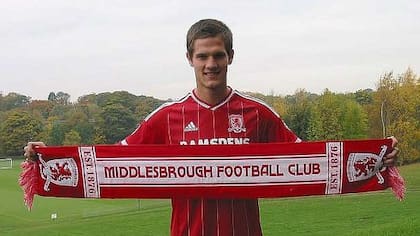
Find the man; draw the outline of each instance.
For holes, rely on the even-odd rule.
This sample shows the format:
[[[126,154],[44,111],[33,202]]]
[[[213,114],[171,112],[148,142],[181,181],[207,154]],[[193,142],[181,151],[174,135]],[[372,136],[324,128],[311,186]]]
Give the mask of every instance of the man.
[[[282,142],[300,142],[299,138],[289,129],[275,112],[262,102],[233,90],[227,84],[227,70],[233,59],[234,53],[232,46],[232,34],[229,28],[223,23],[217,20],[205,19],[193,24],[187,34],[187,51],[186,56],[195,73],[196,83],[196,88],[179,101],[164,104],[148,116],[133,133],[119,143],[123,145],[144,144],[195,145],[217,145],[230,144],[245,145],[251,143]],[[172,198],[171,236],[184,235],[262,235],[259,216],[258,199],[206,199]],[[396,157],[397,151],[395,150],[385,157],[384,165],[392,165]],[[45,145],[42,143],[29,143],[25,150],[25,156],[30,157],[33,153],[32,146],[37,145]]]
[[[232,48],[232,33],[226,25],[216,20],[201,20],[191,27],[187,35],[187,58],[194,71],[196,79],[196,88],[185,97],[178,101],[165,104],[146,118],[136,131],[121,142],[126,145],[137,144],[173,144],[177,145],[222,144],[243,144],[265,142],[294,142],[299,140],[293,132],[289,130],[279,118],[277,114],[261,102],[236,92],[227,86],[227,75],[228,67],[232,62],[234,52]],[[171,235],[261,235],[261,228],[259,222],[259,213],[257,199],[187,199],[173,198],[172,202],[173,210],[172,214]]]

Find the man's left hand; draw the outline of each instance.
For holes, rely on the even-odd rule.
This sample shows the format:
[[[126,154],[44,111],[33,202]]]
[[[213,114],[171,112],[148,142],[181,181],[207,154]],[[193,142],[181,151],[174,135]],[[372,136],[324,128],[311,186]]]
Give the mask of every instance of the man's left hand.
[[[384,166],[395,166],[396,162],[398,158],[398,155],[400,151],[397,146],[398,142],[398,141],[395,137],[391,136],[392,137],[388,137],[392,140],[392,148],[393,148],[391,152],[384,156],[383,161]]]

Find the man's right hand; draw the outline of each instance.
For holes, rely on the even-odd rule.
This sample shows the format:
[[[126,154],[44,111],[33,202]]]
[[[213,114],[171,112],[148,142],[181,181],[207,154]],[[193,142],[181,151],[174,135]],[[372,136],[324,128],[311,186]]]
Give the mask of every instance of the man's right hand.
[[[45,147],[46,145],[42,142],[29,142],[28,141],[27,146],[24,147],[24,156],[26,159],[27,160],[32,161],[36,161],[38,158],[34,149],[36,147]]]

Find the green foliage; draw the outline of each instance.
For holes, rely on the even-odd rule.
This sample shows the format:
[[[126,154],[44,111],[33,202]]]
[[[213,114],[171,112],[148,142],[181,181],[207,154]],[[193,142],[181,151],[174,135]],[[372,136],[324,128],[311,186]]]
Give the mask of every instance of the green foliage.
[[[97,97],[97,102],[98,106],[102,107],[102,108],[108,105],[114,104],[118,104],[125,105],[123,106],[132,112],[136,111],[137,103],[137,96],[136,96],[125,91],[116,91],[118,92],[111,93],[107,93],[99,94]]]
[[[64,136],[66,132],[64,125],[62,120],[57,120],[53,122],[52,125],[51,131],[48,137],[46,144],[51,145],[62,145],[64,140]]]
[[[137,124],[137,120],[129,109],[120,104],[109,104],[103,107],[103,111],[102,111],[101,115],[104,120],[105,127],[103,127],[105,137],[107,143],[114,143],[121,140],[129,134],[135,129]]]
[[[105,137],[103,129],[99,127],[95,127],[94,130],[93,144],[104,144],[108,143],[106,141],[106,137]]]
[[[134,113],[138,118],[140,120],[142,120],[154,110],[162,104],[162,101],[152,98],[154,97],[141,96],[137,99],[137,103],[135,108]]]
[[[39,100],[34,100],[32,101],[31,101],[28,107],[28,110],[32,113],[38,113],[44,120],[49,118],[51,112],[54,107],[54,103],[50,102],[51,101]]]
[[[344,103],[342,107],[342,116],[343,138],[350,139],[362,139],[367,138],[368,120],[367,114],[363,108],[355,101],[347,99]]]
[[[64,138],[63,145],[80,145],[82,140],[82,139],[78,132],[74,130],[70,130],[70,131],[66,133]]]
[[[53,102],[57,101],[56,100],[56,94],[54,92],[50,92],[48,96],[48,101]]]
[[[42,122],[26,111],[16,110],[12,110],[6,114],[4,119],[0,125],[0,135],[1,153],[4,155],[17,156],[22,154],[23,148],[28,141],[34,140],[38,139],[38,135],[41,131],[42,127]]]
[[[277,96],[272,91],[270,95],[265,95],[258,93],[247,93],[264,101],[280,114],[290,128],[303,140],[324,140],[378,138],[393,135],[400,140],[399,146],[402,151],[399,160],[401,164],[420,161],[420,78],[409,68],[404,74],[396,75],[391,72],[383,75],[380,79],[376,90],[368,89],[361,89],[353,93],[333,93],[327,89],[320,95],[311,93],[299,88],[293,95]],[[68,94],[64,92],[50,93],[47,100],[39,100],[31,101],[29,97],[15,93],[10,93],[6,96],[0,95],[0,119],[2,127],[6,126],[11,111],[18,108],[24,111],[40,124],[40,128],[31,131],[32,127],[24,126],[19,129],[26,129],[32,138],[41,140],[50,145],[61,145],[70,143],[91,144],[109,144],[117,142],[132,132],[145,117],[164,102],[155,98],[146,96],[137,96],[124,91],[116,91],[97,94],[90,94],[79,97],[76,103],[70,103]],[[20,143],[28,141],[28,135],[22,135]],[[7,135],[0,138],[7,142]],[[1,149],[5,151],[4,142]]]
[[[48,96],[48,101],[63,105],[69,105],[70,103],[70,95],[67,93],[60,91],[55,94],[54,92],[50,92],[50,94]]]
[[[306,128],[306,133],[308,140],[316,141],[317,140],[321,140],[322,129],[321,116],[321,115],[319,111],[315,106],[311,106],[310,108],[309,115],[309,120],[307,130]]]
[[[410,68],[405,73],[398,76],[394,76],[393,72],[383,75],[379,83],[377,91],[374,97],[372,108],[369,113],[371,121],[371,129],[379,130],[384,132],[370,131],[375,135],[379,137],[392,135],[398,138],[399,142],[399,146],[402,151],[399,160],[401,164],[408,163],[420,160],[420,117],[419,113],[420,103],[420,81]]]
[[[358,139],[367,137],[367,126],[368,122],[367,115],[364,109],[355,99],[354,95],[335,94],[326,89],[320,96],[308,93],[304,90],[299,90],[292,96],[287,96],[288,109],[285,117],[285,121],[289,126],[298,136],[304,140],[326,140],[349,139]]]
[[[355,92],[354,97],[355,101],[361,105],[366,105],[371,104],[373,100],[373,96],[374,92],[372,89],[365,89],[363,90],[359,90]]]
[[[314,110],[310,108],[313,106],[313,99],[311,99],[311,95],[304,90],[297,90],[294,96],[288,96],[288,102],[289,104],[288,109],[284,118],[289,127],[303,140],[309,140],[315,138],[310,135],[309,127],[311,126],[311,121],[313,120],[312,126],[315,124],[315,114],[313,114]]]
[[[85,122],[81,122],[73,126],[73,130],[77,132],[79,135],[81,139],[80,142],[80,144],[95,144],[94,140],[95,132],[95,128],[93,123]]]
[[[125,91],[118,91],[113,93],[106,93],[98,94],[95,99],[90,95],[80,100],[86,101],[95,101],[100,110],[98,120],[98,125],[100,129],[95,131],[95,140],[108,143],[114,143],[120,141],[134,130],[139,122],[147,116],[151,112],[164,102],[150,97],[132,95]]]
[[[18,107],[22,110],[31,115],[34,120],[40,122],[40,129],[35,133],[28,129],[27,131],[34,139],[43,141],[48,145],[79,144],[101,144],[114,143],[122,139],[136,128],[137,124],[151,112],[164,102],[160,100],[145,96],[136,96],[124,91],[120,91],[112,93],[91,94],[80,97],[77,103],[73,104],[69,102],[70,97],[67,93],[61,92],[56,93],[52,92],[48,95],[48,100],[38,100],[30,101],[30,98],[25,96],[14,93],[4,96],[0,95],[0,120],[5,127],[4,120],[9,118],[9,111]],[[29,139],[23,136],[21,143],[25,144]],[[3,136],[4,142],[6,142],[7,136]],[[28,126],[22,126],[25,130]],[[6,143],[2,143],[2,148]]]
[[[27,106],[30,102],[30,97],[15,93],[12,92],[5,96],[2,96],[0,93],[0,111],[8,111],[13,109],[20,108]]]

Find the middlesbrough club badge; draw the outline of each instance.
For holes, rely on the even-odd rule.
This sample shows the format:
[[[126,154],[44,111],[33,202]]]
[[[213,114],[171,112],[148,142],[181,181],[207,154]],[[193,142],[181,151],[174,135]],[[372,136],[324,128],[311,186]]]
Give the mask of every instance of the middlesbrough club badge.
[[[379,183],[383,183],[383,178],[380,174],[380,170],[382,167],[382,159],[387,149],[387,146],[382,146],[379,154],[369,153],[350,153],[348,161],[347,170],[348,178],[349,182],[353,182],[365,180],[370,178],[375,175],[377,175]]]
[[[45,162],[40,155],[40,170],[41,177],[45,180],[44,189],[46,191],[50,191],[49,185],[52,183],[56,185],[63,186],[70,186],[74,187],[77,186],[78,178],[77,166],[74,160],[71,158],[53,159]]]
[[[244,126],[244,120],[242,115],[232,114],[233,115],[229,115],[229,125],[228,132],[232,132],[237,133],[246,132],[246,128]]]

